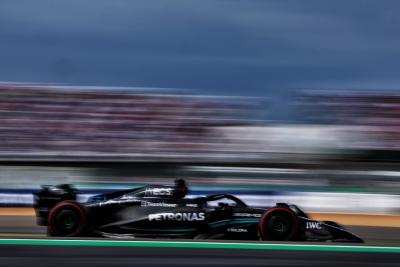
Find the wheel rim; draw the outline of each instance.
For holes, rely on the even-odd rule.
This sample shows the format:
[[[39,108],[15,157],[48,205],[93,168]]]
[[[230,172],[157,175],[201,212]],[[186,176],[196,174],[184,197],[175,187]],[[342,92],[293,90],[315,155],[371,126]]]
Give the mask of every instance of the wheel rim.
[[[80,220],[79,215],[76,210],[70,209],[62,209],[55,215],[53,225],[54,229],[57,233],[59,235],[70,235],[76,232],[79,228],[81,219]]]
[[[287,239],[291,232],[291,223],[287,217],[281,215],[277,215],[275,216],[271,216],[267,225],[269,229],[270,234],[274,239],[279,240],[283,240]]]
[[[275,232],[282,234],[287,232],[288,226],[286,223],[282,222],[276,222],[275,224],[274,222],[273,228]]]
[[[62,218],[62,222],[63,228],[68,229],[72,228],[74,225],[74,221],[72,217],[70,216],[64,216],[66,217]]]

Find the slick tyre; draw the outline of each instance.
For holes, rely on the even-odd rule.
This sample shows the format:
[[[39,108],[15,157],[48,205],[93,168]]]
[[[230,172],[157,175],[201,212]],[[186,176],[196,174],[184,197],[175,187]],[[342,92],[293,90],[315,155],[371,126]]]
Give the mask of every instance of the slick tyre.
[[[262,217],[259,224],[259,233],[262,240],[275,241],[294,241],[299,240],[299,224],[297,216],[289,209],[284,207],[274,207],[265,212]]]
[[[59,203],[53,207],[49,214],[48,219],[48,235],[52,236],[71,237],[77,236],[81,236],[85,235],[87,224],[87,215],[85,210],[83,206],[76,202],[72,201],[65,201]]]

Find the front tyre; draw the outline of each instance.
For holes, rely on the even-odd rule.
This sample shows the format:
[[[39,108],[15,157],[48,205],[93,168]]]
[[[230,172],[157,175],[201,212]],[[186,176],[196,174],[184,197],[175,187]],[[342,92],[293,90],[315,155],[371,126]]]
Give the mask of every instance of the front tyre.
[[[259,226],[259,230],[260,236],[262,240],[275,241],[295,241],[299,239],[299,225],[297,216],[289,209],[284,207],[273,207],[264,213],[260,221]]]
[[[87,221],[87,217],[85,209],[78,203],[73,201],[64,201],[56,205],[50,212],[48,218],[48,235],[52,236],[71,237],[84,235],[86,229]]]

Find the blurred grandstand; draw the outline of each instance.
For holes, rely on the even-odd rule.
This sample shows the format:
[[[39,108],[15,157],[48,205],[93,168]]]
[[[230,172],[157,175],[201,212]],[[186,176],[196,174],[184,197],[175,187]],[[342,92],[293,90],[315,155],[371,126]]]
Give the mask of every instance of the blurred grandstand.
[[[205,96],[184,94],[145,88],[115,88],[50,86],[2,83],[0,87],[0,160],[13,161],[23,160],[32,161],[44,160],[59,161],[94,161],[98,160],[140,162],[183,162],[256,163],[260,164],[275,163],[319,163],[324,160],[345,160],[355,162],[363,160],[384,161],[400,159],[400,128],[398,124],[400,112],[400,95],[392,92],[383,94],[359,91],[336,92],[328,91],[303,91],[296,100],[298,113],[307,119],[307,123],[284,124],[255,120],[267,101],[257,98]]]
[[[244,98],[199,96],[176,94],[159,94],[143,89],[99,88],[81,87],[35,86],[3,84],[0,88],[0,154],[6,160],[19,160],[23,159],[36,160],[50,159],[55,160],[80,160],[113,159],[137,161],[148,160],[196,160],[218,155],[220,144],[225,142],[220,132],[215,130],[219,127],[248,124],[251,110],[255,109],[256,101]]]
[[[350,90],[346,91],[324,91],[313,90],[301,92],[299,99],[300,107],[311,124],[326,125],[331,125],[335,127],[347,126],[348,132],[357,132],[361,137],[352,147],[360,150],[369,160],[378,161],[396,161],[400,160],[400,94],[395,91],[385,91],[381,90],[375,91]]]
[[[61,161],[75,160],[84,161],[104,160],[109,161],[191,162],[252,163],[278,163],[316,161],[348,158],[353,152],[357,156],[367,137],[363,132],[351,125],[332,126],[326,125],[272,124],[255,120],[265,101],[257,98],[202,96],[180,94],[140,88],[109,88],[87,87],[48,86],[12,84],[0,84],[0,139],[0,159],[11,161],[27,160],[32,161],[42,160]]]

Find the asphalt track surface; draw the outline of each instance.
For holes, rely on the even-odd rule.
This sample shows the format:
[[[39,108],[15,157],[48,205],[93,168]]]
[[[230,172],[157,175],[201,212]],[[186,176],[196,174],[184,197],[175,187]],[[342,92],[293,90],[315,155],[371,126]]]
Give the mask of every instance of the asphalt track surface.
[[[311,244],[305,243],[299,244],[270,244],[253,242],[241,243],[221,241],[213,242],[195,241],[141,240],[94,239],[66,240],[49,239],[45,237],[45,228],[36,226],[34,218],[29,216],[0,216],[0,266],[124,266],[275,266],[400,266],[400,233],[399,228],[385,228],[355,227],[350,230],[367,239],[367,243],[360,246],[352,244]]]
[[[102,266],[210,266],[399,266],[400,260],[400,248],[346,246],[269,244],[245,243],[183,242],[173,242],[158,240],[151,241],[75,240],[60,240],[48,239],[42,240],[0,239],[0,266]]]

